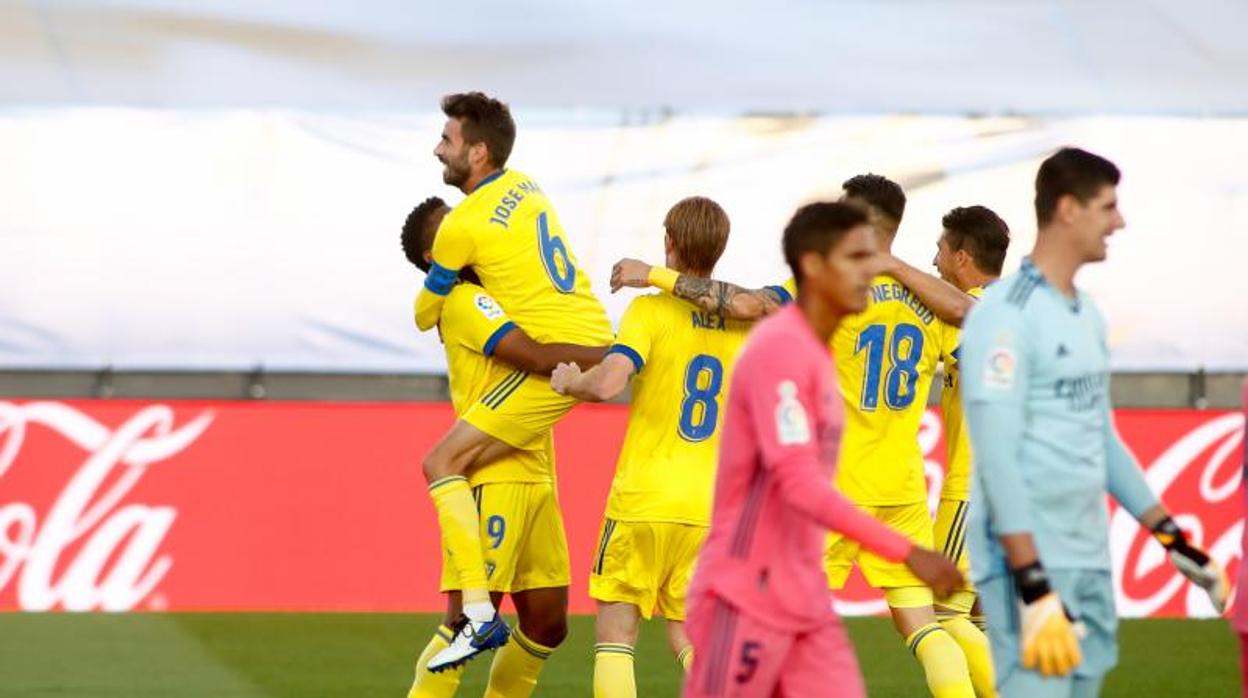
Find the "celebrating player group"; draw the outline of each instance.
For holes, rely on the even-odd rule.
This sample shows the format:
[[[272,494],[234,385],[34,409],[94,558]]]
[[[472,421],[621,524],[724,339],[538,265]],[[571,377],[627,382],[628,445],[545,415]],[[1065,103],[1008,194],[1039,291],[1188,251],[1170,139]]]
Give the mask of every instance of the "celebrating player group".
[[[615,331],[573,253],[553,205],[536,181],[507,165],[517,129],[506,105],[479,92],[444,97],[445,125],[435,151],[446,182],[465,195],[453,209],[433,195],[414,208],[402,228],[403,253],[427,275],[414,307],[417,327],[438,330],[445,349],[456,422],[421,463],[441,531],[446,617],[418,659],[409,698],[454,696],[465,664],[487,650],[495,651],[485,696],[528,697],[546,660],[567,635],[569,556],[555,484],[552,427],[580,401],[608,401],[632,386],[628,426],[593,555],[588,594],[598,603],[592,689],[596,698],[636,697],[633,655],[641,619],[662,614],[673,654],[685,671],[685,697],[864,696],[865,690],[849,638],[832,608],[831,591],[842,587],[854,564],[885,597],[900,638],[922,667],[929,690],[936,698],[1094,697],[1117,658],[1106,492],[1152,532],[1180,571],[1223,608],[1228,584],[1217,564],[1190,542],[1149,488],[1113,425],[1104,320],[1073,279],[1081,265],[1106,259],[1106,239],[1124,225],[1115,194],[1120,172],[1108,159],[1064,147],[1042,163],[1035,181],[1036,244],[1019,270],[1001,277],[1010,237],[1006,222],[983,205],[953,207],[942,220],[932,277],[890,254],[907,204],[902,187],[874,173],[848,179],[838,200],[801,206],[777,238],[792,277],[758,290],[711,278],[730,237],[730,219],[718,202],[697,195],[674,203],[665,218],[664,264],[622,259],[613,269],[610,288],[655,287],[632,301]],[[917,432],[940,366],[949,468],[932,516]],[[513,599],[519,623],[510,629],[496,608],[505,593]]]

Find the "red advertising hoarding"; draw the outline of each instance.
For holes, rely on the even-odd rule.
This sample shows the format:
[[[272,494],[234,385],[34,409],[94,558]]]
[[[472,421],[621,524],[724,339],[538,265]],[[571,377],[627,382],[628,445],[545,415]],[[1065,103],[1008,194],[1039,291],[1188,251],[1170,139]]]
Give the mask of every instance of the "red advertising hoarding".
[[[439,534],[419,466],[421,455],[454,420],[448,404],[154,401],[0,401],[0,610],[144,610],[439,611]],[[1240,492],[1244,417],[1233,412],[1120,410],[1117,427],[1142,464],[1151,484],[1185,528],[1236,576],[1243,525]],[[572,611],[592,611],[585,593],[586,575],[628,410],[622,406],[580,406],[557,429],[559,487],[573,560]],[[1205,598],[1172,569],[1161,550],[1123,511],[1112,509],[1111,537],[1123,615],[1205,616],[1214,613]],[[920,434],[933,487],[941,477],[944,443],[939,415],[930,411]],[[842,613],[880,613],[883,601],[856,578],[837,598]]]

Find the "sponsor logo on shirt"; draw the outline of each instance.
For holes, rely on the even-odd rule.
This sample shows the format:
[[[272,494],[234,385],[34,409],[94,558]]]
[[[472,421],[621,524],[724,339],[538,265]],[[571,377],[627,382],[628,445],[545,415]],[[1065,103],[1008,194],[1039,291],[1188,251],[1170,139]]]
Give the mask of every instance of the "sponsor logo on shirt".
[[[983,383],[988,387],[1006,390],[1012,389],[1014,384],[1017,362],[1014,354],[1008,346],[995,346],[990,352],[984,370]]]
[[[487,320],[493,321],[503,317],[504,314],[502,309],[492,297],[484,293],[478,293],[475,298],[475,305]]]
[[[796,384],[790,380],[785,380],[778,384],[777,389],[779,400],[775,412],[778,439],[781,445],[796,445],[809,443],[811,435],[807,413],[801,403],[797,398],[798,390]]]

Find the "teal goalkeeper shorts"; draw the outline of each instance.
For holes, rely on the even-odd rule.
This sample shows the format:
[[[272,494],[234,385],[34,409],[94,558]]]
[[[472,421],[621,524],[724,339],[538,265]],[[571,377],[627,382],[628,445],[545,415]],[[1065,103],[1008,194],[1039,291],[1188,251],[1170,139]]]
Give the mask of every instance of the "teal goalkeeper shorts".
[[[1118,656],[1116,638],[1117,620],[1112,577],[1108,570],[1058,570],[1048,570],[1052,589],[1057,592],[1075,619],[1085,627],[1086,633],[1080,642],[1082,662],[1070,677],[1046,678],[1022,667],[1020,657],[1020,626],[1019,601],[1011,576],[994,576],[977,585],[987,624],[999,695],[1003,698],[1092,698],[1098,695],[1104,676],[1116,665]]]

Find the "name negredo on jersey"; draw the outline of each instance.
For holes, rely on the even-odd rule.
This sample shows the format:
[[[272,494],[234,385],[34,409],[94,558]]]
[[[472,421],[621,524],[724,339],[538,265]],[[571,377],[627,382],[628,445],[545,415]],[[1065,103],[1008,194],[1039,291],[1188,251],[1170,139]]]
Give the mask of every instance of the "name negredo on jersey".
[[[918,297],[902,284],[895,282],[874,284],[871,289],[871,303],[898,302],[912,309],[923,324],[930,325],[935,318],[934,314]]]

